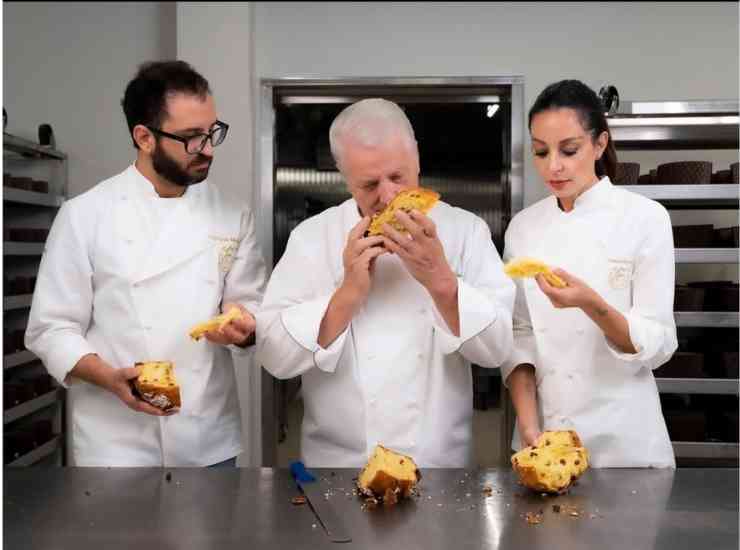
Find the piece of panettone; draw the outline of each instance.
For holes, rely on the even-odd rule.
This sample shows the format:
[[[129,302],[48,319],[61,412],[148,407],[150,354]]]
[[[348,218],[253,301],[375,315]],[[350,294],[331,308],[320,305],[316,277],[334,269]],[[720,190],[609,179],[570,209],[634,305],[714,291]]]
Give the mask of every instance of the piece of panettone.
[[[510,277],[514,278],[529,277],[533,277],[541,273],[549,284],[558,288],[563,288],[568,285],[560,277],[553,273],[550,267],[542,261],[531,258],[522,257],[522,258],[513,259],[506,263],[504,267],[504,272]]]
[[[197,324],[190,330],[189,335],[193,340],[197,341],[207,332],[214,330],[219,330],[229,323],[231,320],[238,319],[243,317],[241,310],[233,306],[229,311],[216,316],[205,322]]]
[[[398,499],[409,497],[421,478],[420,472],[415,462],[410,456],[398,453],[381,445],[377,445],[366,465],[360,472],[357,483],[359,492],[367,497],[371,497],[384,502],[386,505],[395,503]]]
[[[174,366],[172,362],[162,361],[152,361],[148,362],[136,362],[135,366],[141,367],[141,374],[133,381],[134,387],[142,399],[156,407],[165,411],[181,407],[180,389],[174,373]]]
[[[574,430],[565,431],[545,431],[538,440],[536,446],[526,447],[512,456],[511,461],[513,468],[517,473],[523,485],[538,492],[555,493],[563,493],[587,470],[589,463],[589,453]]]
[[[402,191],[396,195],[383,211],[373,216],[372,220],[367,232],[367,236],[382,235],[383,233],[382,225],[386,224],[403,233],[409,233],[406,229],[395,217],[395,210],[402,210],[408,213],[414,209],[418,210],[424,214],[428,213],[440,198],[440,194],[430,189],[419,187],[415,187]]]

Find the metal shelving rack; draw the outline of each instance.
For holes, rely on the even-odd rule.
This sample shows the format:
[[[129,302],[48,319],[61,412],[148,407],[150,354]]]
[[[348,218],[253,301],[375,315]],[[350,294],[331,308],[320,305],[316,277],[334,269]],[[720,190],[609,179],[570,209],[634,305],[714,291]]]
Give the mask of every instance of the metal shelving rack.
[[[654,150],[738,149],[740,145],[738,136],[740,104],[737,100],[715,101],[641,101],[623,102],[616,113],[609,115],[609,123],[612,137],[618,150]],[[620,187],[661,202],[666,208],[716,209],[737,209],[740,205],[740,184],[698,184],[694,185],[629,185]],[[655,378],[661,393],[689,394],[738,395],[738,379],[705,379]],[[713,442],[693,442],[673,441],[676,458],[738,460],[739,443]],[[735,328],[740,325],[738,312],[675,312],[676,325],[680,327]],[[708,248],[676,248],[676,262],[693,264],[728,263],[737,264],[740,256],[738,249]]]
[[[25,173],[32,173],[44,162],[51,163],[56,174],[50,182],[49,192],[45,193],[10,187],[3,181],[3,203],[5,212],[12,212],[12,216],[4,215],[4,223],[28,222],[32,227],[42,223],[46,227],[51,225],[53,218],[67,196],[67,155],[62,152],[7,133],[3,133],[3,154],[6,172],[13,173],[14,168]],[[20,457],[15,458],[5,466],[28,466],[41,462],[47,463],[51,460],[57,465],[64,464],[64,389],[56,385],[52,390],[4,411],[4,428],[26,427],[31,418],[51,418],[54,436]],[[44,250],[44,243],[16,242],[4,240],[3,249],[5,272],[23,263],[30,269],[41,256]],[[37,358],[31,351],[23,350],[3,355],[4,382],[16,375],[36,374],[41,370]],[[31,305],[33,294],[3,295],[3,315],[16,315],[16,321],[27,320],[27,312]]]

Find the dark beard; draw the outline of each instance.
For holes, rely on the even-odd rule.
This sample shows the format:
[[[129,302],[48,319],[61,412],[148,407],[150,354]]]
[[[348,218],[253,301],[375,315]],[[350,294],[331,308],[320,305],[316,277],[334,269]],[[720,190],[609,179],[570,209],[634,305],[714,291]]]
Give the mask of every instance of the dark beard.
[[[152,155],[152,167],[159,176],[176,185],[184,187],[202,182],[206,179],[209,171],[211,159],[201,154],[194,155],[189,165],[201,164],[205,162],[209,164],[208,168],[193,175],[182,169],[175,160],[170,157],[157,145]]]

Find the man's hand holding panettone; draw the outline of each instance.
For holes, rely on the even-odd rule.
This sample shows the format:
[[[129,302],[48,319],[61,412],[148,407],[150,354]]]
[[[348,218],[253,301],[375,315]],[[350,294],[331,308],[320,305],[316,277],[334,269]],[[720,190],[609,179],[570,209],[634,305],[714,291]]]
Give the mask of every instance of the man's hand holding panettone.
[[[219,328],[205,332],[203,335],[209,342],[225,345],[236,345],[240,347],[246,347],[255,343],[255,335],[256,321],[253,315],[243,306],[237,303],[226,303],[221,310],[226,314],[235,308],[239,310],[242,316],[235,317]]]
[[[417,210],[413,210],[408,214],[402,210],[396,210],[396,218],[409,232],[403,233],[388,225],[383,226],[386,237],[384,244],[392,252],[398,255],[413,277],[427,289],[432,296],[457,291],[457,278],[447,262],[444,249],[437,234],[437,229],[433,221]]]
[[[453,333],[459,336],[459,313],[457,305],[457,277],[451,268],[446,258],[444,249],[438,235],[434,222],[424,214],[415,209],[408,213],[398,209],[395,213],[396,218],[406,229],[408,233],[398,231],[388,224],[384,224],[384,245],[401,259],[411,275],[426,288]]]
[[[364,304],[371,287],[371,282],[374,263],[374,259],[388,251],[382,247],[383,237],[379,236],[364,236],[372,220],[366,216],[357,224],[353,227],[348,236],[343,255],[344,276],[340,291],[343,297],[356,308]]]
[[[343,254],[343,260],[344,274],[342,283],[333,294],[319,328],[318,342],[321,347],[326,348],[344,331],[356,313],[366,300],[371,288],[375,258],[389,251],[382,247],[383,237],[379,236],[364,236],[371,223],[370,217],[365,216],[349,232]]]

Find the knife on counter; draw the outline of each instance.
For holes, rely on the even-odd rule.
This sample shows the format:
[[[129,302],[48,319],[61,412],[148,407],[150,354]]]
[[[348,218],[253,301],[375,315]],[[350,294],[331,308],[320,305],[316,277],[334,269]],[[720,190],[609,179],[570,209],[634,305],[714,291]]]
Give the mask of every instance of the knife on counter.
[[[322,489],[315,476],[309,472],[301,461],[295,461],[290,464],[290,471],[298,487],[306,498],[312,510],[332,542],[342,543],[347,542],[351,542],[351,538],[346,531],[339,517],[338,517],[331,504],[324,496]]]

